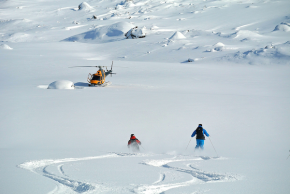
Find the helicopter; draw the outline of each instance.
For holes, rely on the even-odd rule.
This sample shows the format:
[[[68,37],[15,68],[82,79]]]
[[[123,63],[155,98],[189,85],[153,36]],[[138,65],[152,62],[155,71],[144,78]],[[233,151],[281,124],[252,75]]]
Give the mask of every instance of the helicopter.
[[[111,69],[109,70],[108,71],[107,66],[74,66],[77,67],[97,67],[99,68],[98,71],[94,74],[89,73],[88,76],[87,80],[88,82],[88,86],[98,86],[102,87],[106,86],[110,84],[110,82],[105,82],[105,79],[108,75],[117,74],[112,72],[114,71],[112,70],[113,66],[113,60],[112,62]],[[102,69],[105,67],[106,67],[106,70]]]

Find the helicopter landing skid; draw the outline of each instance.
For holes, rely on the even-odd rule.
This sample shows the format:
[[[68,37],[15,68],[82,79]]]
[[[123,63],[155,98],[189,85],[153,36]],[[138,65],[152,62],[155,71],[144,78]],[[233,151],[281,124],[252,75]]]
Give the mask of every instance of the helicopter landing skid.
[[[108,86],[112,84],[111,82],[106,82],[100,85],[92,84],[88,84],[89,87],[104,87]]]

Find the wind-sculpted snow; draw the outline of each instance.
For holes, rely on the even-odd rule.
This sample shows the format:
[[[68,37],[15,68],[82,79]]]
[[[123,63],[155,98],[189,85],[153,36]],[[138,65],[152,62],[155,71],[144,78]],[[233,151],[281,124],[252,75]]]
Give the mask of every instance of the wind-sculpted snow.
[[[36,6],[26,2],[24,6],[14,5],[18,10],[2,9],[4,13],[0,21],[0,41],[17,43],[42,42],[53,42],[62,40],[66,42],[76,42],[73,46],[78,47],[80,43],[98,44],[97,50],[104,50],[110,54],[102,55],[102,59],[120,59],[127,60],[181,62],[189,58],[208,60],[213,59],[227,60],[226,55],[237,53],[227,46],[208,49],[193,49],[197,47],[206,47],[220,41],[228,45],[234,45],[234,49],[242,53],[250,49],[259,47],[270,42],[276,44],[287,41],[290,28],[288,10],[289,2],[271,0],[263,2],[257,0],[249,1],[229,1],[225,0],[201,1],[180,0],[176,1],[160,1],[156,0],[148,1],[115,0],[113,1],[100,1],[80,2],[72,1],[64,2],[60,5],[52,5],[41,11]],[[134,37],[138,36],[145,37],[142,42],[126,40],[124,35],[131,29],[137,26]],[[276,9],[279,14],[264,14]],[[190,45],[183,49],[179,49],[173,55],[173,51],[185,45]],[[255,57],[263,59],[265,55],[260,55]],[[278,60],[274,58],[267,58],[274,62]],[[189,62],[198,62],[201,60],[189,60]],[[37,17],[30,13],[38,12]],[[164,39],[171,42],[163,43]],[[108,46],[101,43],[111,43]],[[148,53],[148,49],[155,50]],[[256,17],[253,23],[252,17]],[[215,52],[224,50],[227,52]],[[7,5],[13,3],[8,1]],[[143,29],[147,29],[143,34]]]
[[[273,45],[271,44],[266,46],[262,48],[249,50],[244,52],[239,51],[234,54],[233,54],[223,57],[223,59],[226,59],[237,62],[246,61],[251,64],[265,64],[269,63],[284,64],[290,64],[290,41],[288,41],[282,44]],[[280,60],[273,62],[270,61],[275,58]],[[259,58],[262,56],[264,58]]]
[[[93,30],[88,31],[81,34],[70,37],[64,40],[65,41],[75,42],[73,41],[81,42],[108,42],[120,40],[125,39],[125,33],[135,26],[127,22],[119,22],[108,26],[100,27]]]
[[[290,23],[282,22],[282,23],[276,26],[274,30],[275,31],[282,31],[289,32],[290,30]]]

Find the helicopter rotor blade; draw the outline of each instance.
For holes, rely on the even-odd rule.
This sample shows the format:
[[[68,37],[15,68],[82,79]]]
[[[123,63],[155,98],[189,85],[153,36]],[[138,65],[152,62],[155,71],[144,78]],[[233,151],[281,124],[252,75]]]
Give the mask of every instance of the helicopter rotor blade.
[[[98,65],[100,66],[73,66],[68,68],[82,67],[98,67],[96,68],[100,67],[98,68],[108,67],[106,66],[102,66]]]
[[[71,67],[68,68],[82,67],[99,67],[97,66],[73,66]]]
[[[109,66],[103,66],[97,65],[99,66],[73,66],[68,68],[84,67],[98,67],[96,68],[100,67],[104,68]],[[123,66],[116,66],[114,67],[121,68],[127,68],[129,67]],[[112,72],[113,64],[113,60],[111,66],[111,70]]]

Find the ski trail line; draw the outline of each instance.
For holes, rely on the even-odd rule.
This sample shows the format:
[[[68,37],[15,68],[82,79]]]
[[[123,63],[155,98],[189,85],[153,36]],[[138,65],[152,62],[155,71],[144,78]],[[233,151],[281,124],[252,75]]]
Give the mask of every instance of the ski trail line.
[[[63,168],[64,163],[74,162],[108,158],[127,157],[141,157],[148,156],[147,154],[123,153],[119,153],[114,152],[104,155],[88,157],[78,158],[53,159],[36,160],[27,162],[18,165],[17,167],[24,169],[43,176],[53,180],[57,182],[57,187],[52,191],[48,194],[68,193],[72,194],[79,193],[89,193],[98,191],[99,194],[102,191],[107,192],[111,190],[111,189],[103,185],[97,184],[93,184],[79,181],[71,179],[68,176],[65,172]],[[60,175],[53,174],[46,169],[51,166],[55,165],[58,164],[56,167]]]
[[[118,155],[114,154],[109,154],[105,155],[89,157],[79,158],[74,158],[56,159],[57,160],[49,159],[39,160],[31,161],[18,165],[19,168],[21,168],[35,172],[35,169],[45,166],[51,165],[54,164],[63,163],[72,162],[81,161],[90,160],[106,158],[119,157]]]
[[[217,157],[212,158],[204,156],[200,156],[200,157],[184,159],[178,159],[176,156],[170,159],[152,160],[146,160],[141,163],[142,164],[166,169],[191,175],[192,179],[188,181],[178,183],[164,184],[159,184],[164,181],[166,177],[164,173],[160,174],[159,180],[155,182],[151,185],[143,185],[135,189],[135,192],[139,194],[155,194],[164,192],[168,190],[180,187],[188,186],[193,184],[197,184],[215,182],[228,182],[235,181],[240,179],[240,175],[236,175],[217,173],[207,172],[200,169],[194,167],[190,164],[185,165],[189,168],[183,169],[184,168],[174,167],[168,164],[177,162],[196,161],[201,160],[220,159]]]
[[[154,181],[153,185],[156,184],[157,184],[165,180],[165,174],[163,173],[161,173],[159,178],[155,183]]]
[[[53,180],[57,182],[58,184],[56,188],[52,191],[51,190],[50,194],[63,193],[84,193],[86,192],[95,190],[97,187],[100,188],[100,185],[96,185],[71,179],[68,178],[63,169],[63,163],[73,162],[107,158],[111,158],[120,157],[120,156],[114,153],[110,153],[105,155],[89,157],[79,158],[72,158],[58,159],[52,160],[54,159],[48,159],[31,161],[18,165],[19,168],[25,169]],[[58,172],[59,172],[61,176],[59,176],[49,172],[47,169],[50,165],[60,164],[57,166]],[[103,188],[103,190],[108,190],[105,188]]]

